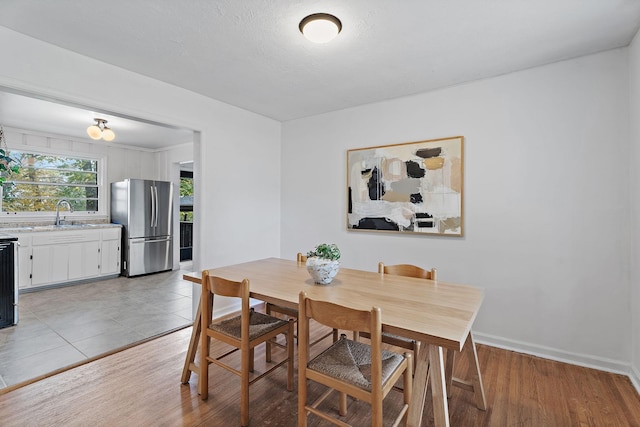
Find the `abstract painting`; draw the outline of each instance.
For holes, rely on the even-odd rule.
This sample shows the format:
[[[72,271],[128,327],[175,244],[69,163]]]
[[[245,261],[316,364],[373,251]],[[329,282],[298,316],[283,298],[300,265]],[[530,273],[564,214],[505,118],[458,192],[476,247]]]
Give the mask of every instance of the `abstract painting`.
[[[458,236],[463,236],[463,136],[347,150],[347,180],[348,200],[347,229],[352,230],[383,231]]]

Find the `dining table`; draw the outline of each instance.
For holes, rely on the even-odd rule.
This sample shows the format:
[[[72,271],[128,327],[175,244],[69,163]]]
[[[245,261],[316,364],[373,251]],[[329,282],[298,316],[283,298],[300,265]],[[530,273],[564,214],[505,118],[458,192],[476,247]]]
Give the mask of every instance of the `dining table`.
[[[420,426],[429,384],[431,388],[434,422],[435,426],[449,426],[449,413],[447,397],[451,395],[451,385],[457,385],[473,393],[475,406],[481,410],[486,410],[486,403],[476,348],[471,329],[481,306],[484,295],[483,289],[475,286],[401,276],[341,267],[337,275],[330,284],[322,285],[314,283],[304,264],[291,259],[267,258],[238,264],[208,269],[209,274],[236,281],[250,279],[250,296],[255,299],[281,306],[297,309],[300,291],[305,291],[309,298],[324,300],[358,309],[369,310],[373,307],[380,307],[382,314],[382,331],[419,341],[421,345],[415,360],[415,369],[413,390],[407,421],[407,426]],[[468,378],[462,379],[445,376],[445,351],[451,351],[467,358],[469,363]],[[190,372],[199,372],[194,362],[201,328],[199,307],[197,311],[190,344],[183,371],[182,382],[188,382]],[[194,272],[183,275],[185,280],[201,284],[201,273]]]

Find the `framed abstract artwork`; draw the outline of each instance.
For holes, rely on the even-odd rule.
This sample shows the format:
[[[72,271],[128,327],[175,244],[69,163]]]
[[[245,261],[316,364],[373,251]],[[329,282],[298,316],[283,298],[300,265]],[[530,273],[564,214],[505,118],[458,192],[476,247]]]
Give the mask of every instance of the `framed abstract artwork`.
[[[463,158],[464,136],[347,150],[347,186],[348,198],[347,229],[352,230],[380,231],[436,235],[463,236]]]

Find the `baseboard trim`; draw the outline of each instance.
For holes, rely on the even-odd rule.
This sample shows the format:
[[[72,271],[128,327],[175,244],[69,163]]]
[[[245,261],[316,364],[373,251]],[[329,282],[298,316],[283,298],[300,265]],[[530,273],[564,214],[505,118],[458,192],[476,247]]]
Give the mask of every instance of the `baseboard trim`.
[[[640,394],[640,372],[636,367],[632,366],[629,375],[629,377],[633,385],[638,393]]]
[[[474,332],[473,335],[476,343],[487,345],[552,360],[609,372],[628,376],[633,382],[631,365],[622,361],[611,359],[592,356],[576,353],[568,352],[552,348],[514,340],[507,339],[491,335]],[[640,391],[637,381],[634,386]]]

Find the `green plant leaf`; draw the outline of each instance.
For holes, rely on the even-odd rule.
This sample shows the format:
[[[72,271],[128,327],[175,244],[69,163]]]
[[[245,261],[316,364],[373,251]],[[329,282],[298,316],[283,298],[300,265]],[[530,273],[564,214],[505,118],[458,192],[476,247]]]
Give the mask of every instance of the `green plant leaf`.
[[[334,244],[330,244],[322,243],[317,245],[313,250],[308,252],[306,257],[314,257],[331,260],[339,260],[341,256],[340,249]]]

